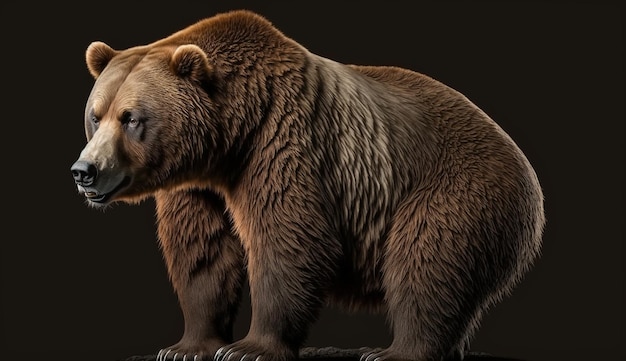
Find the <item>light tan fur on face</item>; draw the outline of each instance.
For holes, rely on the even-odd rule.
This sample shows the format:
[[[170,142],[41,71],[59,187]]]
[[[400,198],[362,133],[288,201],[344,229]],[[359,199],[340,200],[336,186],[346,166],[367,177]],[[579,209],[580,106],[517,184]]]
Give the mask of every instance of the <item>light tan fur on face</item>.
[[[88,159],[94,162],[100,171],[105,171],[109,168],[114,169],[119,166],[118,162],[119,156],[116,151],[116,145],[119,138],[120,126],[113,121],[108,121],[103,123],[93,135],[91,139],[80,154],[80,159]]]

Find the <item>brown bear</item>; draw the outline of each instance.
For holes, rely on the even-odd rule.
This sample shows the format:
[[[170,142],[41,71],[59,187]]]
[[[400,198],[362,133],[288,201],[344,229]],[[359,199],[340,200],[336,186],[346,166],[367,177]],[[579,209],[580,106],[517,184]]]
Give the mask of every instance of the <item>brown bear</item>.
[[[147,197],[155,198],[159,240],[171,280],[183,311],[185,326],[181,341],[158,352],[158,360],[276,361],[296,359],[321,308],[329,304],[387,314],[393,338],[390,347],[364,353],[364,360],[461,360],[486,310],[511,292],[539,256],[544,223],[543,194],[535,172],[516,143],[486,114],[461,93],[425,75],[404,68],[342,64],[316,55],[279,31],[264,17],[242,9],[210,17],[150,44],[118,51],[101,42],[93,42],[85,52],[88,69],[95,79],[85,110],[86,145],[71,170],[79,191],[92,206],[103,207],[114,202],[135,203]],[[249,333],[233,343],[233,325],[245,280],[249,282],[252,312]]]

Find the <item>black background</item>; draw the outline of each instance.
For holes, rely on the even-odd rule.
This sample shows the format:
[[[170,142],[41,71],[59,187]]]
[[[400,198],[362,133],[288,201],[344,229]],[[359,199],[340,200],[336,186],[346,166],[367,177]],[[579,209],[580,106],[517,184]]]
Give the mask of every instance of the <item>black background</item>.
[[[216,12],[243,7],[259,11],[286,34],[316,53],[344,63],[398,65],[425,73],[463,92],[497,121],[518,143],[535,167],[545,191],[548,221],[542,258],[516,291],[487,315],[471,349],[534,361],[565,360],[621,360],[624,355],[624,113],[623,12],[616,6],[600,3],[443,3],[379,2],[369,3],[329,1],[247,3],[239,2],[190,2],[181,0],[164,4],[144,2],[84,2],[79,5],[2,3],[2,136],[3,183],[1,319],[2,333],[0,359],[109,361],[140,354],[150,354],[177,341],[182,331],[182,318],[156,243],[153,204],[150,200],[138,206],[117,205],[104,212],[87,207],[76,191],[68,169],[84,145],[83,108],[93,82],[84,64],[84,51],[91,41],[101,40],[118,49],[152,42]],[[325,311],[311,333],[308,345],[345,347],[384,346],[391,340],[381,317]],[[246,305],[237,324],[237,338],[245,335],[250,312]]]

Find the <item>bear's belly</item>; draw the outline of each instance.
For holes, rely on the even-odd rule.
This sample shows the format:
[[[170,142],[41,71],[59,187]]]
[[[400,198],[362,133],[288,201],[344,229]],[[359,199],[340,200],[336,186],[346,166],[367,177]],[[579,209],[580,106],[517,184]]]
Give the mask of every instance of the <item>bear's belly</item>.
[[[380,266],[380,259],[376,256],[379,254],[376,242],[369,243],[369,248],[354,250],[344,250],[349,254],[344,254],[345,257],[338,271],[329,293],[329,301],[332,305],[351,310],[361,310],[374,311],[378,310],[383,303],[384,294],[383,290],[382,273]]]
[[[347,274],[340,274],[330,290],[328,297],[328,304],[334,306],[350,311],[361,311],[376,312],[380,310],[384,303],[384,295],[381,285],[381,277],[363,277],[363,275]]]

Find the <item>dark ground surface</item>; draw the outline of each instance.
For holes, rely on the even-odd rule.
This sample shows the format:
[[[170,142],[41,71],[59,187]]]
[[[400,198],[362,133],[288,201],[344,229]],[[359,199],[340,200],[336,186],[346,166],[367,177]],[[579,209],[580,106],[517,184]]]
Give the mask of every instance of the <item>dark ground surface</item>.
[[[304,360],[329,361],[358,361],[360,356],[365,350],[363,349],[347,349],[332,347],[317,348],[311,347],[301,349],[300,358]],[[485,353],[480,353],[472,352],[465,357],[464,361],[523,361],[525,360],[517,359],[496,357]],[[144,356],[133,356],[119,361],[156,361],[156,355],[146,355]]]

